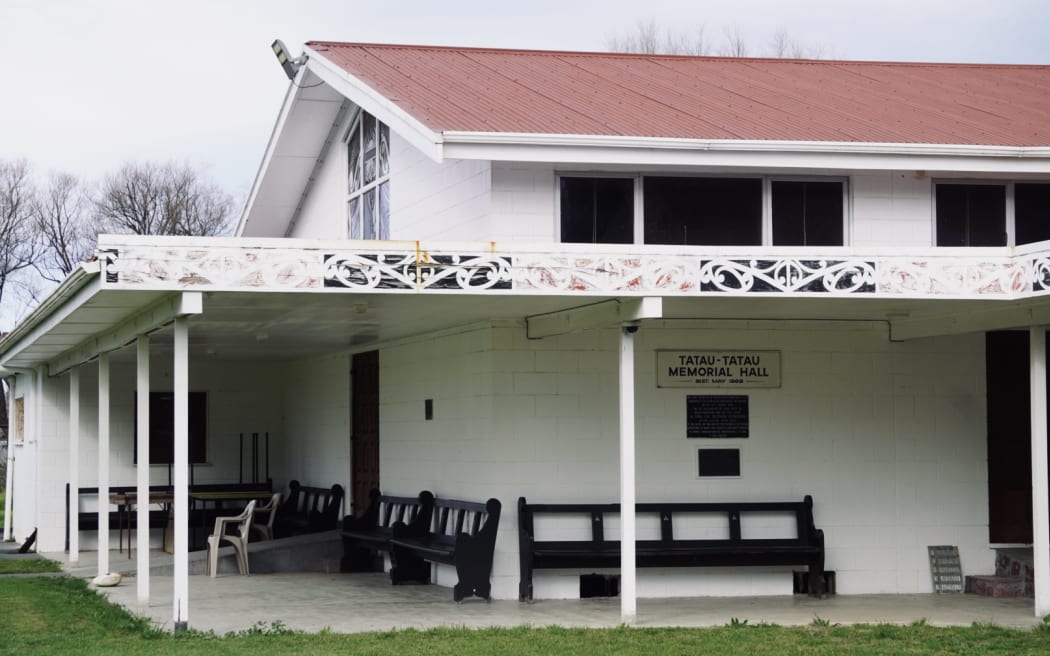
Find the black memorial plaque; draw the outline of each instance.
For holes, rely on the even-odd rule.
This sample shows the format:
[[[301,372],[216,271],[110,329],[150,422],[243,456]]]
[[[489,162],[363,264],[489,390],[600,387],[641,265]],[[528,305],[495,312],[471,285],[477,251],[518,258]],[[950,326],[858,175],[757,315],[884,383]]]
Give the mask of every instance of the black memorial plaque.
[[[687,399],[687,438],[749,438],[749,418],[748,395],[689,395]]]

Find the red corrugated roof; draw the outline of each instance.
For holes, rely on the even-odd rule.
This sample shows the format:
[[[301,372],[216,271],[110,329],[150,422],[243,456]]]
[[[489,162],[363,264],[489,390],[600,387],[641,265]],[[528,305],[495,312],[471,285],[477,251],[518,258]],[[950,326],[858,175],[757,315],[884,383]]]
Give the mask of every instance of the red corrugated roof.
[[[315,42],[307,45],[376,90],[433,131],[498,132],[714,139],[849,142],[883,142],[1023,146],[1050,146],[1050,66],[902,63],[666,56]]]

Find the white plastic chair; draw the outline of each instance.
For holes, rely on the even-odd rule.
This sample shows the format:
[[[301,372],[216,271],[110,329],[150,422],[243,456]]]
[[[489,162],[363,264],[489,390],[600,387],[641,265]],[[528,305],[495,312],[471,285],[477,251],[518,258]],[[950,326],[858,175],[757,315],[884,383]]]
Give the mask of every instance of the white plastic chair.
[[[256,507],[251,528],[260,534],[262,540],[273,540],[273,527],[274,521],[281,498],[281,493],[278,492],[273,494],[268,504]],[[257,522],[256,520],[262,514],[265,518],[265,522]]]
[[[218,550],[222,541],[230,543],[234,548],[240,574],[249,575],[249,564],[247,550],[251,527],[251,523],[256,504],[255,499],[246,506],[243,512],[236,516],[216,517],[213,535],[208,536],[208,556],[209,576],[215,577],[217,570]],[[240,524],[237,528],[239,535],[231,535],[226,533],[228,525]]]

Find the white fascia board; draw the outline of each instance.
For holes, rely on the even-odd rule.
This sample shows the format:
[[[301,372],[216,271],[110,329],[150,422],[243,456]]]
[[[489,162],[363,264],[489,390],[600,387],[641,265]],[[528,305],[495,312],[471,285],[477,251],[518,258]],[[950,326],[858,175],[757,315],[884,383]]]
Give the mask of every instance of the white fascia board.
[[[97,294],[101,289],[100,265],[98,261],[83,263],[76,269],[35,309],[9,334],[0,343],[0,367],[63,321],[73,312]]]
[[[1023,328],[1033,326],[1050,324],[1050,303],[1043,303],[1032,305],[1016,305],[1011,307],[995,304],[976,311],[971,310],[966,313],[913,318],[903,317],[889,319],[891,341],[901,341],[949,335]]]
[[[583,163],[610,165],[661,166],[778,167],[793,168],[879,170],[914,170],[1017,173],[1050,173],[1050,147],[975,146],[971,145],[792,141],[711,140],[610,136],[464,132],[444,132],[444,154],[446,158],[517,161]]]
[[[435,132],[380,93],[326,58],[324,55],[306,46],[304,50],[308,57],[305,67],[338,92],[386,124],[394,131],[434,161],[440,163],[443,159],[443,138],[441,133]]]
[[[301,86],[299,82],[305,75],[304,67],[301,67],[296,76],[289,84],[278,116],[270,135],[266,148],[241,213],[234,235],[239,236],[243,234],[248,219],[271,162],[281,134],[294,104],[301,92]]]

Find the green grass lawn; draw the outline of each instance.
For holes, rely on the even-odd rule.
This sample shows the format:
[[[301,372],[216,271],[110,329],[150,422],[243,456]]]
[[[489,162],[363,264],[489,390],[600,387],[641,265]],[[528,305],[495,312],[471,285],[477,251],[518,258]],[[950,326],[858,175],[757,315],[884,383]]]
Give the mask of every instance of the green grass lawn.
[[[473,630],[462,628],[353,634],[302,634],[270,626],[226,636],[190,632],[176,637],[150,628],[148,623],[107,602],[78,579],[32,577],[28,578],[0,578],[0,654],[96,654],[110,656],[117,654],[240,654],[255,656],[286,654],[365,654],[381,656],[464,656],[498,654],[545,655],[715,655],[811,654],[816,655],[921,655],[1050,654],[1050,630],[1021,631],[988,626],[944,629],[918,624],[906,627],[879,625],[839,627],[815,620],[811,626],[791,628],[741,623],[710,629],[564,629],[555,627]]]
[[[59,562],[43,558],[19,558],[17,559],[0,559],[0,574],[47,573],[62,572]]]

